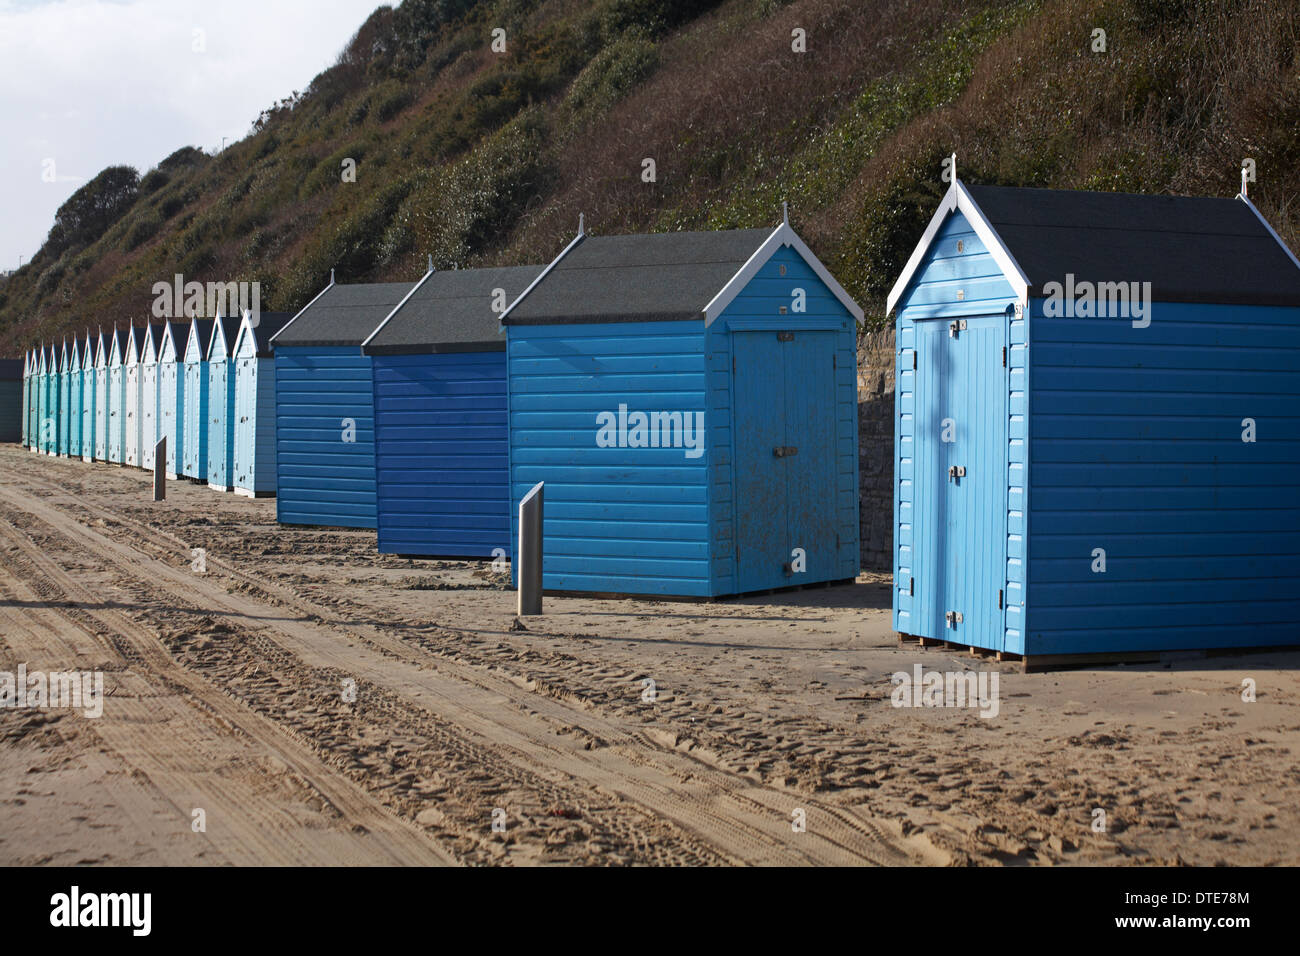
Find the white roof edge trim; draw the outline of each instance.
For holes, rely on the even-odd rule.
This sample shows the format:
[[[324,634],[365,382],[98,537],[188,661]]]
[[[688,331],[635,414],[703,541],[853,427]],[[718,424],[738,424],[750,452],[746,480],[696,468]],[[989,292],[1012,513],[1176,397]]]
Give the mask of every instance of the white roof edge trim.
[[[740,269],[703,309],[706,328],[719,316],[778,249],[784,246],[792,247],[860,325],[864,322],[864,312],[835,279],[788,223],[783,222],[759,247]]]
[[[563,258],[585,238],[587,234],[581,230],[565,247],[537,276],[514,301],[508,305],[499,318],[499,325],[504,327],[506,318],[510,313],[549,273]]]
[[[211,331],[211,335],[202,361],[210,361],[214,344],[219,334],[224,335],[224,318],[219,309]]]
[[[382,330],[389,321],[406,303],[425,282],[433,275],[435,270],[430,267],[426,272],[363,342],[358,347],[362,349]]]
[[[886,315],[893,313],[897,304],[915,276],[938,231],[950,213],[959,212],[966,216],[976,234],[982,241],[1012,287],[1021,305],[1027,306],[1029,282],[1027,277],[1012,254],[964,186],[958,180],[954,179],[899,277],[887,297]]]
[[[274,334],[268,342],[269,345],[274,342],[275,338],[287,329],[323,295],[335,284],[333,270],[331,270],[331,276],[329,284],[292,317],[283,327]]]
[[[1250,210],[1254,213],[1261,223],[1290,259],[1300,270],[1300,261],[1297,257],[1285,243],[1259,211],[1249,200],[1244,194],[1238,194],[1236,198],[1244,202]]]

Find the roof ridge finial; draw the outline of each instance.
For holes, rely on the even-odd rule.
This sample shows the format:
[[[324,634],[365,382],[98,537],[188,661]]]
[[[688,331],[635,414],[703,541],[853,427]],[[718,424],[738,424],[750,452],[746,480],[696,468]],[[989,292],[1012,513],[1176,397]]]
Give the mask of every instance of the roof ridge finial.
[[[585,236],[585,215],[580,211],[579,221],[579,225],[578,236]]]
[[[788,208],[788,201],[783,200],[782,204],[783,214],[783,223],[786,227],[790,226]]]
[[[952,181],[955,186],[958,181],[958,176],[957,155],[954,150],[951,154],[951,169]]]
[[[431,274],[434,270],[434,265],[432,255],[428,253],[427,266],[427,272]]]
[[[1241,197],[1245,200],[1248,196],[1248,167],[1244,165],[1241,168]]]
[[[331,266],[330,275],[330,284],[331,286],[335,284],[335,269]]]

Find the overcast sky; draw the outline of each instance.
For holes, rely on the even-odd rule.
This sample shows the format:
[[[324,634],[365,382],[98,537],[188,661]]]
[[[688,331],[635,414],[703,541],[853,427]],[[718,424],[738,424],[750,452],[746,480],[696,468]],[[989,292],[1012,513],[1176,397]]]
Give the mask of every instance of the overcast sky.
[[[59,205],[105,166],[128,163],[143,173],[183,145],[211,150],[245,135],[257,113],[296,89],[301,90],[332,62],[366,18],[384,0],[0,0],[0,270],[12,270],[39,250]],[[56,181],[44,181],[51,168]]]

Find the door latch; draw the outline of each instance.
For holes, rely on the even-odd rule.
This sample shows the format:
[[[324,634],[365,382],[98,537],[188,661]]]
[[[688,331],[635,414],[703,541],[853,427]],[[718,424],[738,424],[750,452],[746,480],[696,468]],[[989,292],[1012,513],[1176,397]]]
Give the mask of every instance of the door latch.
[[[961,612],[951,611],[945,613],[945,620],[947,628],[955,628],[956,625],[963,622],[963,616]]]
[[[797,455],[798,450],[796,446],[775,446],[773,450],[774,456],[778,458],[791,457]]]
[[[967,330],[967,320],[963,319],[958,319],[949,323],[949,337],[956,338],[959,332]]]
[[[954,465],[949,467],[948,476],[950,482],[966,476],[966,470],[965,466]]]

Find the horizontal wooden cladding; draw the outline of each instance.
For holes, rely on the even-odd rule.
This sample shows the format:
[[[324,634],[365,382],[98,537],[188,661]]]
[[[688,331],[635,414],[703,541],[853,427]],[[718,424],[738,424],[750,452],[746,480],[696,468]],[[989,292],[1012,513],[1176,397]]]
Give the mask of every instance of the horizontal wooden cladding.
[[[371,528],[376,525],[376,479],[375,474],[372,360],[350,347],[286,347],[277,349],[275,360],[275,451],[277,518],[281,523]]]
[[[546,481],[545,584],[552,589],[696,595],[709,593],[708,438],[699,457],[687,459],[684,447],[597,447],[598,414],[617,413],[621,404],[630,412],[705,412],[707,377],[703,323],[627,323],[614,335],[603,325],[549,326],[513,330],[508,343],[512,501],[517,502],[537,481]]]
[[[1050,654],[1105,653],[1132,651],[1136,649],[1160,651],[1232,646],[1255,647],[1296,643],[1296,628],[1294,618],[1252,623],[1241,635],[1240,643],[1225,644],[1224,635],[1231,632],[1233,625],[1195,621],[1188,623],[1160,620],[1148,626],[1125,625],[1102,628],[1088,627],[1072,627],[1067,615],[1062,615],[1063,619],[1057,627],[1033,634],[1033,653],[1043,655]]]
[[[453,352],[373,356],[373,379],[378,548],[383,553],[491,557],[499,550],[510,552],[510,535],[505,367],[504,351]]]
[[[1149,327],[1135,328],[1124,318],[1042,318],[1040,301],[1031,310],[1030,384],[1029,654],[1172,648],[1248,646],[1295,641],[1300,576],[1300,309],[1152,303]],[[1244,419],[1253,420],[1254,441],[1243,441]]]

